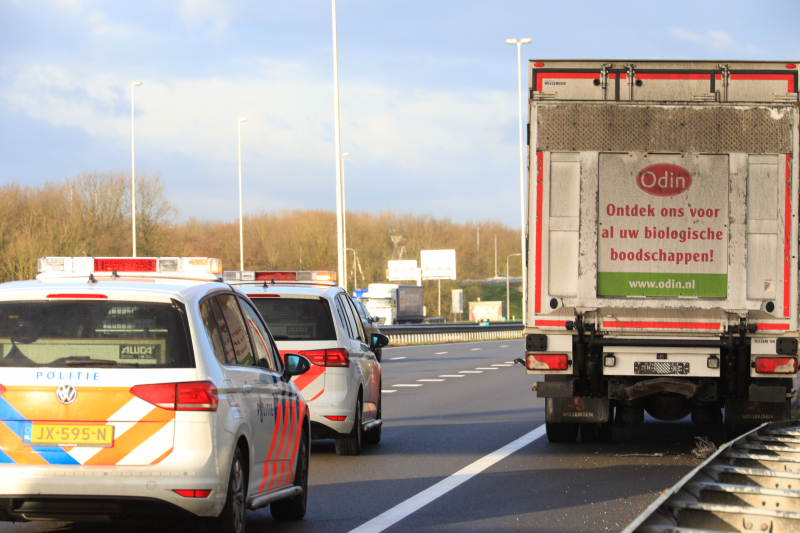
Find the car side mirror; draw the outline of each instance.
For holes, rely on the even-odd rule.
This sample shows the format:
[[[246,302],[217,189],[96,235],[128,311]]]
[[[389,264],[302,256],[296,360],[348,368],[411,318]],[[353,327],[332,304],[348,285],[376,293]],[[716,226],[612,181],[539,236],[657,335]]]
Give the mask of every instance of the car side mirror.
[[[378,333],[372,333],[372,348],[374,349],[381,348],[389,344],[389,338],[385,335]]]
[[[288,353],[284,357],[284,368],[283,377],[287,382],[291,377],[303,374],[309,370],[311,365],[310,361],[305,357],[301,355]]]
[[[375,316],[374,316],[370,318],[373,323],[378,323],[379,321],[379,317]]]

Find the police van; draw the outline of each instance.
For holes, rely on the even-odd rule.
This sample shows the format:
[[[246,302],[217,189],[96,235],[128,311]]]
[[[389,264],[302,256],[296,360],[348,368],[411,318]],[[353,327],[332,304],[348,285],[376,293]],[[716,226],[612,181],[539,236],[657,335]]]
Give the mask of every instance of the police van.
[[[262,317],[247,297],[221,282],[219,259],[195,257],[106,258],[102,257],[51,257],[39,259],[37,279],[0,284],[0,480],[0,521],[118,519],[201,519],[211,531],[243,533],[247,510],[269,506],[277,519],[299,519],[305,515],[310,433],[308,406],[291,378],[306,372],[311,366],[306,357],[290,353],[281,358]]]

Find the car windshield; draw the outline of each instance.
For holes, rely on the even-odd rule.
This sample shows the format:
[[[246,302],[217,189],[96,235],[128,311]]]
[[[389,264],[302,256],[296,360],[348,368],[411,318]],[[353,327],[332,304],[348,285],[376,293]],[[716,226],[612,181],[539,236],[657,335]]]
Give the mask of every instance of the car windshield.
[[[281,296],[280,298],[253,298],[252,300],[263,317],[276,341],[287,340],[307,340],[312,341],[337,340],[331,317],[330,307],[325,299],[305,299],[286,297]]]
[[[186,332],[180,310],[176,304],[123,301],[117,302],[75,301],[63,302],[41,301],[29,302],[0,302],[0,367],[78,367],[191,368],[195,366],[188,349]]]
[[[392,298],[369,298],[366,302],[367,308],[392,308]]]

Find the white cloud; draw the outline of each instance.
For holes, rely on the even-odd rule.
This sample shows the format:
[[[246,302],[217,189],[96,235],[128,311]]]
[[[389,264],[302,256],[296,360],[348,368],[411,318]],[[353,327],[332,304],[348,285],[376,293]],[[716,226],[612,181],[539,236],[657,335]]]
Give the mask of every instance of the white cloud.
[[[204,26],[210,24],[214,29],[214,33],[219,34],[223,33],[229,26],[233,14],[228,3],[218,0],[182,0],[180,5],[179,12],[182,19],[190,24]]]
[[[729,34],[725,32],[717,30],[710,30],[704,34],[694,33],[686,29],[673,26],[669,26],[666,31],[674,38],[679,41],[690,42],[717,52],[740,53],[745,53],[752,56],[757,55],[762,52],[758,47],[752,44],[741,45]]]

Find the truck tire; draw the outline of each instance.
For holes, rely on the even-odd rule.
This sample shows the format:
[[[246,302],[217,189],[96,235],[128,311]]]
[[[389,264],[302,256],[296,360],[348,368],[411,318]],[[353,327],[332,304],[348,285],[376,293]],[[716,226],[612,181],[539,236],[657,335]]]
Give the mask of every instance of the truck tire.
[[[546,422],[546,432],[549,442],[554,443],[560,443],[575,442],[578,436],[579,426],[577,423],[562,423]]]
[[[362,419],[362,398],[359,396],[356,407],[354,424],[350,434],[338,436],[335,440],[335,450],[338,456],[356,456],[360,454],[362,446],[363,426]]]
[[[308,468],[309,458],[307,442],[307,433],[303,428],[297,454],[295,474],[292,485],[301,487],[304,490],[302,494],[282,500],[270,503],[270,511],[273,517],[277,520],[300,520],[305,516],[307,504],[308,480]]]
[[[613,433],[613,421],[609,420],[608,422],[602,423],[580,423],[580,433],[582,442],[591,442],[595,443],[602,442],[608,442],[612,439]]]

